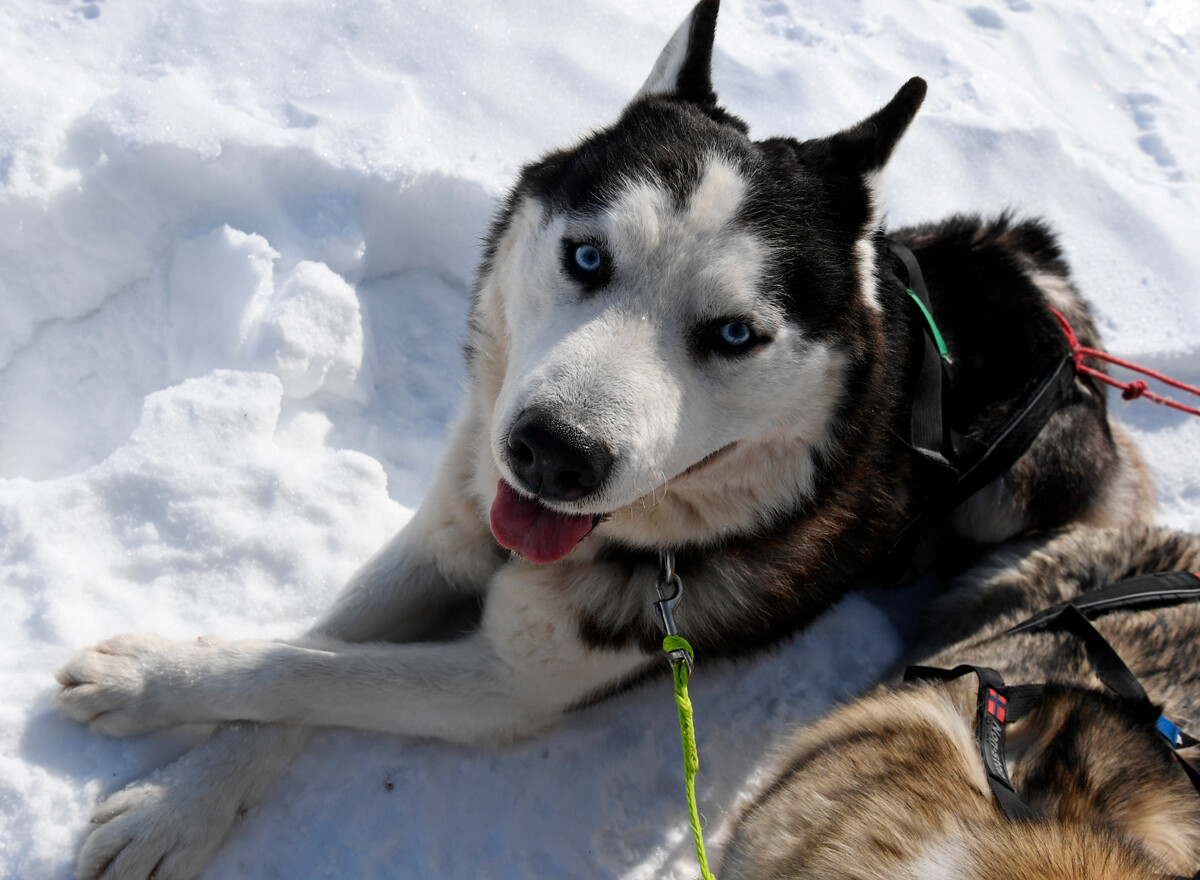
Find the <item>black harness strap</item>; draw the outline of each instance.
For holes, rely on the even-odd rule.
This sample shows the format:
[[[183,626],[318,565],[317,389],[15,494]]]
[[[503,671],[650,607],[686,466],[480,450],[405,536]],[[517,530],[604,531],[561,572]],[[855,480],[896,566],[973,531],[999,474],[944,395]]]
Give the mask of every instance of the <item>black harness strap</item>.
[[[1075,372],[1072,354],[1068,350],[1056,367],[1046,375],[1000,430],[963,470],[949,502],[952,507],[965,500],[1006,471],[1028,450],[1051,416],[1070,400],[1074,393]]]
[[[952,429],[952,390],[951,363],[934,320],[932,301],[917,259],[910,249],[892,240],[888,246],[903,266],[905,289],[920,312],[922,353],[914,384],[908,436],[898,439],[917,455],[921,466],[920,481],[924,496],[919,513],[903,526],[875,573],[885,580],[897,580],[908,568],[923,526],[930,515],[953,508],[1009,469],[1029,448],[1052,415],[1075,394],[1075,374],[1073,354],[1064,337],[1062,357],[1057,364],[1018,405],[995,435],[982,441],[959,434]]]
[[[1075,597],[1044,610],[1011,628],[1005,634],[1065,630],[1080,638],[1097,677],[1120,697],[1149,707],[1153,706],[1141,683],[1089,620],[1115,610],[1145,610],[1200,600],[1200,575],[1179,571],[1140,575]],[[991,788],[1000,807],[1013,822],[1039,818],[1037,811],[1016,792],[1005,767],[1005,725],[1023,717],[1039,704],[1045,685],[1006,686],[1001,675],[993,669],[963,664],[950,670],[911,665],[904,674],[904,681],[921,680],[949,681],[973,673],[980,681],[975,735]],[[1160,714],[1155,727],[1200,796],[1200,772],[1178,752],[1200,743]],[[1200,880],[1200,871],[1191,879]]]
[[[1111,585],[1084,593],[1071,599],[1047,608],[1008,630],[1010,634],[1041,629],[1058,615],[1068,605],[1076,608],[1090,620],[1114,610],[1143,610],[1167,606],[1200,599],[1200,574],[1183,571],[1172,571],[1140,575],[1123,580]]]
[[[1146,703],[1150,701],[1141,684],[1113,648],[1091,624],[1090,620],[1115,610],[1144,610],[1200,600],[1200,576],[1187,571],[1175,571],[1137,576],[1075,597],[1043,611],[1009,629],[1006,634],[1062,630],[1069,631],[1083,642],[1090,662],[1100,680],[1113,692],[1126,699]]]
[[[1008,774],[1005,762],[1005,725],[1017,720],[1037,703],[1028,700],[1020,707],[1024,710],[1018,715],[1018,708],[1012,704],[1013,698],[999,673],[991,668],[964,664],[949,670],[933,667],[909,666],[904,675],[904,681],[923,680],[950,681],[969,674],[977,675],[979,686],[976,717],[976,742],[985,767],[989,785],[998,803],[1009,818],[1015,821],[1035,820],[1041,815],[1018,794]]]
[[[948,368],[948,357],[943,355],[941,340],[935,333],[932,304],[919,264],[911,250],[899,244],[891,243],[892,252],[902,261],[908,276],[907,293],[916,300],[921,316],[923,347],[922,360],[915,380],[910,425],[910,435],[905,442],[926,462],[937,486],[933,491],[938,495],[951,493],[958,480],[957,456],[950,430],[950,403],[951,383]]]
[[[1062,357],[1022,401],[995,435],[982,441],[957,434],[952,427],[950,360],[933,317],[932,303],[917,259],[910,249],[896,242],[888,242],[891,252],[900,260],[907,278],[906,290],[921,313],[923,351],[915,380],[908,436],[898,438],[917,455],[922,465],[921,482],[927,488],[919,513],[903,526],[874,573],[887,580],[897,580],[909,566],[922,528],[931,514],[950,510],[1004,473],[1028,450],[1051,416],[1075,395],[1076,367],[1072,349],[1065,339]],[[1118,609],[1147,609],[1200,599],[1200,577],[1183,571],[1138,576],[1049,608],[1012,628],[1011,633],[1063,628],[1082,640],[1096,675],[1119,696],[1150,706],[1150,701],[1139,681],[1088,619]],[[1013,820],[1034,820],[1039,814],[1017,794],[1005,767],[1005,725],[1023,717],[1040,702],[1044,685],[1006,686],[998,671],[964,664],[952,670],[913,666],[906,671],[904,680],[927,679],[946,681],[974,673],[980,682],[975,735],[991,789],[1004,812]],[[1200,773],[1177,751],[1200,743],[1161,715],[1155,726],[1200,795]]]
[[[910,249],[896,242],[888,241],[889,249],[902,263],[904,275],[900,280],[918,313],[921,339],[921,359],[913,385],[911,410],[907,436],[897,435],[898,440],[916,454],[919,465],[918,481],[926,496],[919,512],[902,527],[874,571],[876,577],[889,582],[899,580],[908,570],[922,530],[931,511],[939,506],[955,492],[959,479],[960,468],[951,430],[951,381],[948,358],[943,358],[939,338],[935,335],[932,302],[917,259]]]
[[[1108,642],[1089,621],[1115,610],[1147,610],[1200,600],[1200,575],[1185,570],[1137,576],[1079,596],[1045,610],[1008,630],[1008,634],[1063,629],[1077,636],[1084,644],[1090,662],[1099,679],[1113,692],[1124,698],[1149,705],[1151,701],[1139,681]],[[1182,768],[1200,796],[1200,772],[1177,751],[1200,743],[1161,714],[1156,721],[1156,729],[1171,748]]]

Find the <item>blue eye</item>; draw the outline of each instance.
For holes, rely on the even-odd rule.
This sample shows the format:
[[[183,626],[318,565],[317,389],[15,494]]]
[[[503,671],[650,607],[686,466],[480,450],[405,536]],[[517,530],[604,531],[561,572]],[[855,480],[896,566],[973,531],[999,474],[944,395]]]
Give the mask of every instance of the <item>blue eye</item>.
[[[738,358],[751,355],[771,343],[772,339],[769,334],[755,331],[748,320],[732,319],[728,316],[698,327],[695,341],[699,354],[703,356],[715,356],[727,358]]]
[[[589,274],[597,272],[601,266],[602,258],[599,249],[591,244],[584,243],[579,245],[574,249],[573,258],[577,267],[584,272]]]
[[[580,292],[586,296],[607,285],[613,273],[614,263],[611,257],[599,243],[564,238],[562,242],[561,259],[562,268],[576,283]]]
[[[718,331],[720,338],[725,344],[736,348],[746,345],[751,339],[753,334],[749,326],[741,321],[734,321],[721,326]]]

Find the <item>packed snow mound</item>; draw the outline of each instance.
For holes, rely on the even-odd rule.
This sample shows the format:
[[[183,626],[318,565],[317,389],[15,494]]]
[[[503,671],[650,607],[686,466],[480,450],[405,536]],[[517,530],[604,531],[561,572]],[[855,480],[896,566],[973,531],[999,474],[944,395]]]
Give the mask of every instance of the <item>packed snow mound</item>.
[[[610,121],[634,93],[690,4],[484,0],[469,7],[388,0],[319,4],[182,0],[166,4],[65,0],[0,8],[0,443],[0,781],[0,877],[66,880],[92,807],[107,794],[180,754],[203,730],[107,741],[52,714],[53,671],[78,647],[129,629],[175,636],[288,637],[309,625],[350,575],[418,506],[461,398],[464,325],[487,223],[522,163]],[[1140,4],[994,2],[725,0],[713,75],[723,103],[748,120],[755,135],[825,135],[871,113],[913,74],[929,80],[929,96],[882,181],[891,224],[1009,208],[1048,218],[1058,231],[1111,350],[1200,384],[1200,114],[1200,14],[1193,0],[1148,0]],[[238,830],[205,877],[570,877],[693,877],[671,689],[652,684],[574,715],[541,739],[487,751],[339,732],[327,733]],[[733,667],[700,662],[691,686],[702,762],[697,791],[716,843],[780,733],[864,687],[898,656],[901,601],[854,596],[780,650]],[[1200,530],[1199,422],[1140,401],[1113,408],[1144,448],[1160,492],[1161,520]]]
[[[304,261],[295,265],[285,277],[276,281],[274,267],[280,256],[262,236],[241,232],[226,225],[209,234],[180,243],[171,261],[168,284],[168,376],[172,383],[236,363],[280,377],[286,397],[301,400],[322,391],[354,401],[366,402],[366,389],[357,382],[363,366],[363,334],[359,302],[354,288],[322,262]]]

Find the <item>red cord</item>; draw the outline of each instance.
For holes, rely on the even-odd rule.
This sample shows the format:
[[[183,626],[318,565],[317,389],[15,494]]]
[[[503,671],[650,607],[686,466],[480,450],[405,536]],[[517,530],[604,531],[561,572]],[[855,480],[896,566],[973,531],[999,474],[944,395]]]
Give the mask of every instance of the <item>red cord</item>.
[[[1066,336],[1073,353],[1076,371],[1095,377],[1106,384],[1122,389],[1122,399],[1129,400],[1144,397],[1155,402],[1200,417],[1200,409],[1193,408],[1150,391],[1145,381],[1139,380],[1123,383],[1108,376],[1102,372],[1083,363],[1085,357],[1096,358],[1150,377],[1158,381],[1196,396],[1200,398],[1200,389],[1186,384],[1145,367],[1118,358],[1099,350],[1082,346],[1064,316],[1052,307],[1051,312],[1056,316]]]

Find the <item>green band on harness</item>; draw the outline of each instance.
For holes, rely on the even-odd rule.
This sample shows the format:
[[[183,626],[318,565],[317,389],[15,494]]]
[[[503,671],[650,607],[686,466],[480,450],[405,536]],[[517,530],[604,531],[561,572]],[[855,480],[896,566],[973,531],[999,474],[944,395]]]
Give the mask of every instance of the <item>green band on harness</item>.
[[[700,867],[702,880],[716,880],[709,869],[703,839],[701,820],[697,805],[694,782],[699,764],[694,732],[692,707],[686,686],[690,676],[689,664],[681,660],[671,659],[682,741],[689,818],[694,838],[696,857]],[[687,656],[694,659],[694,651],[685,639],[676,635],[667,635],[663,641],[663,648],[668,654],[679,651],[686,652]]]
[[[910,289],[906,287],[906,292],[916,304],[919,308],[927,323],[940,355],[943,360],[948,360],[949,356],[947,347],[936,323],[931,313],[918,296]]]

